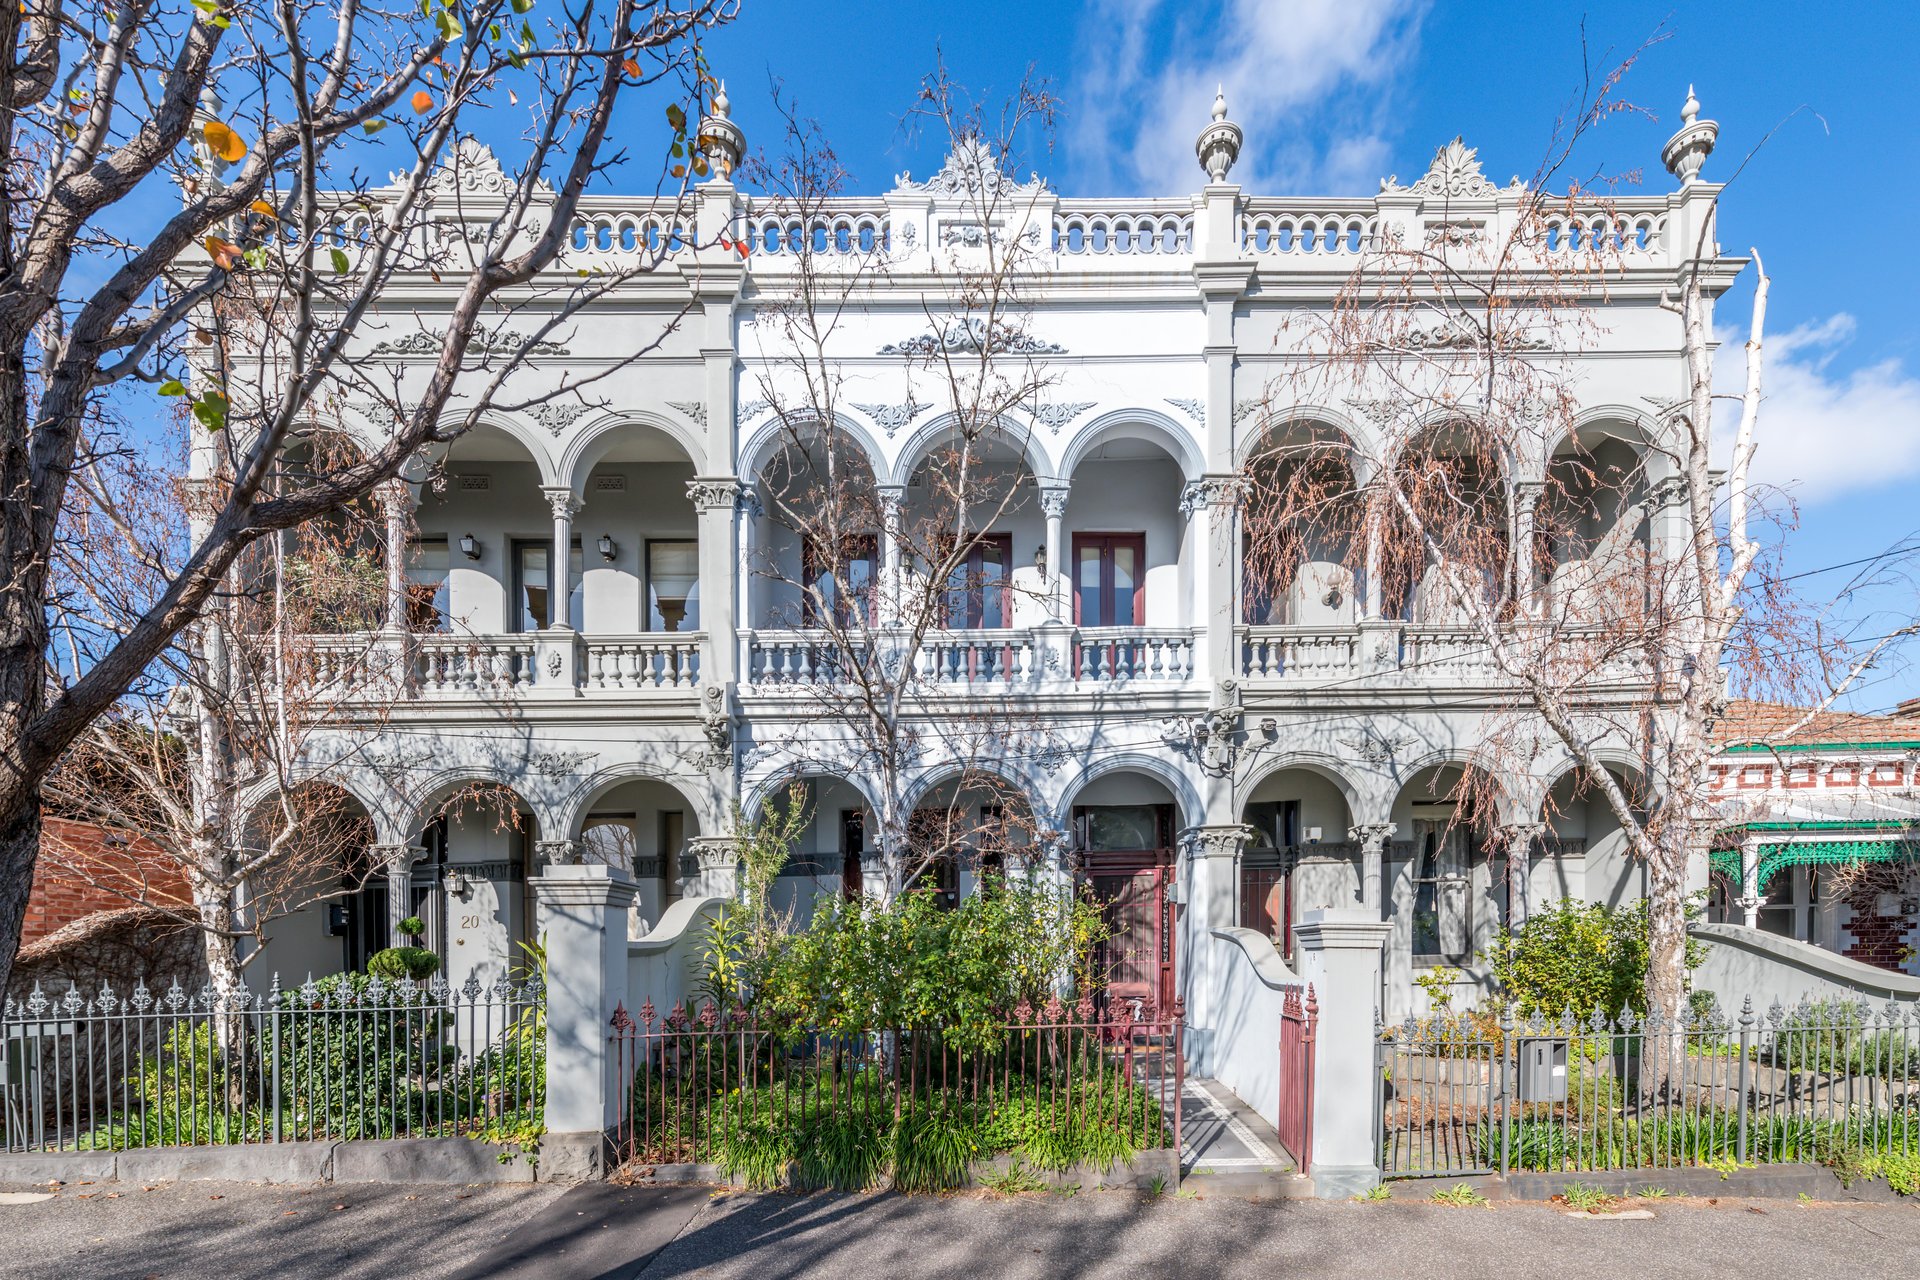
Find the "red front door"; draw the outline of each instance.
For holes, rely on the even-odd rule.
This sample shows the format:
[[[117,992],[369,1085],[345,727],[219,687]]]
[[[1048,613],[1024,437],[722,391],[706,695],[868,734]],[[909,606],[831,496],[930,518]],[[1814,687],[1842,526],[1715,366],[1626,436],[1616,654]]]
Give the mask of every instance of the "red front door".
[[[1095,956],[1096,970],[1105,976],[1109,1009],[1138,1002],[1142,1017],[1154,1020],[1167,1016],[1175,995],[1175,915],[1169,892],[1174,872],[1171,842],[1172,814],[1169,807],[1154,805],[1076,806],[1075,825],[1090,892],[1100,906],[1110,934]]]

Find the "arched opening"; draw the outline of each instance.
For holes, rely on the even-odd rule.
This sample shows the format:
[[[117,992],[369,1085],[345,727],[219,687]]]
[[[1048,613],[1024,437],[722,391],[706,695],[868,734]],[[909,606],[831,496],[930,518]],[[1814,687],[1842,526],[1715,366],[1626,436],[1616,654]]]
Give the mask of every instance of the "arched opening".
[[[1314,769],[1282,768],[1260,778],[1242,809],[1241,820],[1254,831],[1243,854],[1239,890],[1239,925],[1266,935],[1284,957],[1293,954],[1293,926],[1307,910],[1352,907],[1361,900],[1363,866],[1360,846],[1348,841],[1353,818],[1341,784]]]
[[[748,617],[760,627],[814,629],[831,623],[858,628],[878,624],[885,525],[874,464],[853,436],[832,425],[810,422],[783,427],[783,438],[759,470],[749,552]]]
[[[1549,790],[1540,818],[1548,827],[1542,842],[1535,846],[1529,874],[1529,910],[1543,910],[1564,899],[1601,903],[1615,909],[1644,899],[1648,885],[1646,865],[1633,854],[1629,832],[1624,828],[1605,794],[1581,768],[1562,773]],[[1635,771],[1610,767],[1606,772],[1625,795],[1636,815],[1644,818],[1648,801],[1644,782]]]
[[[1027,795],[1018,785],[990,771],[974,768],[925,788],[915,801],[907,823],[909,889],[932,891],[941,905],[953,907],[987,883],[1029,865],[1038,843],[1039,824]]]
[[[464,433],[448,446],[431,483],[422,486],[408,565],[411,621],[415,631],[483,635],[538,631],[558,617],[576,627],[581,619],[577,550],[573,553],[563,592],[553,590],[553,516],[542,490],[544,468],[520,438],[497,426],[481,424]]]
[[[1277,425],[1264,436],[1243,469],[1247,490],[1242,507],[1242,621],[1251,625],[1342,627],[1356,622],[1363,588],[1365,503],[1357,489],[1352,443],[1335,427],[1312,421],[1292,421]]]
[[[1504,859],[1497,859],[1493,838],[1496,822],[1496,782],[1487,774],[1456,762],[1422,767],[1401,787],[1390,813],[1396,831],[1383,863],[1385,914],[1392,926],[1390,950],[1410,972],[1448,970],[1472,987],[1479,958],[1486,952],[1505,913]],[[1464,991],[1455,1008],[1468,1003]]]
[[[509,786],[483,778],[446,781],[416,810],[417,852],[408,879],[416,910],[427,927],[423,944],[438,952],[447,981],[457,987],[471,976],[484,984],[524,971],[528,962],[520,944],[539,938],[537,908],[530,884],[537,841],[545,838],[528,803]]]
[[[1073,855],[1087,890],[1099,904],[1111,935],[1095,954],[1096,972],[1105,976],[1107,998],[1157,1011],[1168,1008],[1178,989],[1178,953],[1173,902],[1177,841],[1189,818],[1169,784],[1141,770],[1123,768],[1104,773],[1083,784],[1068,800]]]
[[[260,929],[258,966],[294,982],[305,976],[361,968],[369,955],[390,945],[388,885],[385,866],[376,850],[376,826],[365,805],[345,789],[322,780],[269,796],[253,807],[242,827],[242,843],[234,856],[256,864],[235,907],[243,920]]]
[[[1182,508],[1188,478],[1181,460],[1156,433],[1114,427],[1096,444],[1076,450],[1067,497],[1064,537],[1072,622],[1084,630],[1139,627],[1169,629],[1191,626],[1195,578],[1204,571],[1204,548],[1198,545],[1191,505]],[[1115,659],[1124,668],[1142,667],[1124,642]]]
[[[1041,572],[1045,562],[1045,525],[1031,462],[1016,440],[996,434],[973,440],[948,431],[923,438],[902,462],[906,483],[902,493],[897,535],[903,572],[902,613],[909,626],[919,622],[940,631],[995,630],[1031,626],[1047,618],[1047,588]]]
[[[808,927],[821,900],[837,896],[859,898],[866,890],[867,866],[877,846],[869,803],[858,787],[843,778],[819,773],[778,778],[764,787],[758,802],[748,807],[749,822],[765,820],[766,815],[785,816],[798,804],[806,818],[788,859],[768,896],[770,910],[796,930]]]
[[[1644,611],[1648,598],[1647,456],[1638,442],[1601,425],[1578,430],[1562,440],[1550,457],[1544,486],[1534,512],[1536,585],[1555,617],[1631,617]]]
[[[573,491],[579,506],[572,523],[580,583],[579,627],[590,636],[613,637],[667,633],[694,635],[702,630],[697,511],[687,491],[697,469],[681,442],[656,426],[624,421],[601,431],[577,465],[578,480]],[[616,659],[603,674],[590,661],[589,684],[602,674],[612,682],[658,671],[628,672]]]
[[[1479,608],[1498,612],[1508,598],[1509,569],[1507,508],[1503,468],[1491,444],[1463,424],[1431,426],[1407,446],[1393,464],[1393,497],[1381,518],[1382,614],[1424,626],[1458,626],[1469,617],[1469,599]]]
[[[629,912],[628,935],[631,940],[644,937],[656,926],[665,910],[685,895],[687,882],[698,870],[687,863],[692,840],[701,835],[699,810],[679,788],[663,780],[644,776],[607,781],[593,792],[581,808],[572,837],[580,860],[614,866],[637,881],[639,888]]]

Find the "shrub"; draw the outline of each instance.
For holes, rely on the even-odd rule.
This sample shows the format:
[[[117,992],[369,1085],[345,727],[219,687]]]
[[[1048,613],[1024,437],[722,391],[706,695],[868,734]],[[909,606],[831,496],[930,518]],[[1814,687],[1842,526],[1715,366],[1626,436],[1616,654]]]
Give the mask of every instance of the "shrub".
[[[1645,901],[1621,908],[1564,899],[1556,908],[1530,916],[1517,931],[1499,928],[1487,958],[1497,984],[1523,1015],[1535,1013],[1552,1016],[1568,1012],[1584,1021],[1597,1009],[1606,1017],[1618,1016],[1625,1008],[1644,1013],[1648,949],[1649,915]],[[1689,969],[1704,960],[1704,948],[1690,940],[1686,951]]]
[[[430,950],[414,946],[390,947],[376,953],[367,960],[366,973],[390,981],[410,980],[423,981],[439,970],[439,957]]]
[[[428,1092],[458,1052],[442,1038],[449,1016],[424,993],[406,1007],[362,1004],[371,981],[368,975],[344,974],[327,977],[302,989],[281,992],[280,1066],[283,1094],[295,1109],[295,1121],[303,1134],[349,1138],[390,1137],[441,1115],[444,1105],[429,1105]]]

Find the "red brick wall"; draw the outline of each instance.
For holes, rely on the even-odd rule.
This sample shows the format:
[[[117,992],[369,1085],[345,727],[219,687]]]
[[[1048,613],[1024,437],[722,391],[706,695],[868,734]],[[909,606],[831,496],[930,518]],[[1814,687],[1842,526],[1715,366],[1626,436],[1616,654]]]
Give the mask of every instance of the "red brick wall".
[[[149,903],[189,900],[182,878],[153,845],[139,838],[126,843],[125,838],[93,825],[48,817],[43,826],[42,849],[25,918],[22,945],[28,945],[93,912],[139,905],[131,895],[144,894]]]
[[[1878,915],[1874,896],[1853,903],[1854,915],[1845,928],[1854,940],[1845,953],[1854,959],[1886,969],[1907,972],[1907,936],[1914,923],[1913,910],[1916,905],[1912,899],[1900,899],[1901,914]]]

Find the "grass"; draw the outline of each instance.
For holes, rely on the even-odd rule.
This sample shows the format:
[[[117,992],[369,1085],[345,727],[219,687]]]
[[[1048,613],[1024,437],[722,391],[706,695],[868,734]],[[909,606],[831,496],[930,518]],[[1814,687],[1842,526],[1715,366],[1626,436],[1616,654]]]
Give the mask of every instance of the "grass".
[[[1469,1184],[1460,1183],[1448,1188],[1435,1190],[1430,1198],[1433,1203],[1453,1207],[1485,1207],[1490,1203],[1486,1197]]]
[[[1046,1183],[1026,1169],[1016,1158],[1005,1171],[987,1170],[978,1175],[978,1180],[983,1187],[993,1193],[1003,1195],[1018,1195],[1046,1190]],[[1164,1180],[1156,1178],[1153,1193],[1157,1195],[1164,1186]]]
[[[1648,1199],[1663,1199],[1670,1198],[1672,1194],[1670,1190],[1664,1186],[1654,1185],[1643,1186],[1636,1194],[1637,1198]]]
[[[1596,1185],[1577,1181],[1564,1185],[1561,1197],[1571,1209],[1586,1212],[1598,1212],[1604,1210],[1614,1202],[1615,1197]]]
[[[1371,1203],[1389,1202],[1392,1198],[1392,1189],[1390,1185],[1383,1182],[1352,1197],[1356,1202]]]

